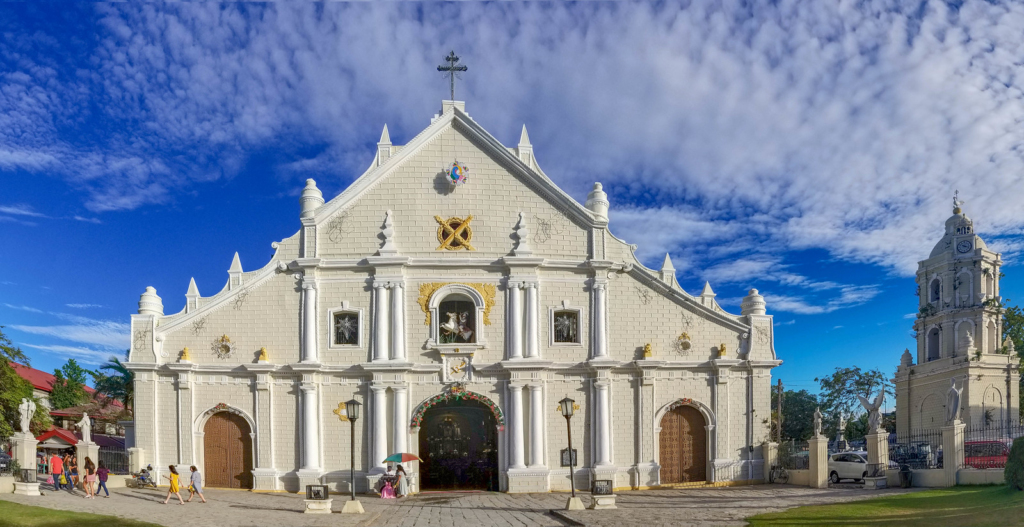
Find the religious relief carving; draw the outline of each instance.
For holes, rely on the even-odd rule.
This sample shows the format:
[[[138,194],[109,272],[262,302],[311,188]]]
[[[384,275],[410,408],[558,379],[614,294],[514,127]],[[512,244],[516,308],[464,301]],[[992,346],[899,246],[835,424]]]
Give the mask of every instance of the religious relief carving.
[[[496,289],[494,284],[484,283],[458,283],[458,284],[473,288],[484,298],[484,307],[482,321],[484,325],[492,325],[489,317],[491,310],[495,304]],[[450,282],[448,283],[426,283],[420,284],[418,302],[425,315],[424,325],[430,326],[431,322],[431,315],[429,305],[433,294],[443,287],[456,282]]]
[[[134,335],[134,349],[142,349],[147,347],[146,345],[150,334],[149,330],[137,330]]]
[[[473,353],[463,354],[455,353],[457,354],[444,354],[444,372],[445,382],[467,382],[472,380],[472,365]]]
[[[205,330],[206,322],[206,318],[204,317],[193,321],[190,328],[191,332],[194,336],[197,336]]]
[[[650,290],[645,287],[637,285],[634,288],[642,305],[649,305],[653,299]]]
[[[233,301],[233,309],[238,310],[245,304],[247,300],[250,292],[246,290],[241,292],[237,295]]]
[[[539,215],[535,215],[534,219],[537,226],[533,239],[539,243],[543,243],[564,232],[565,228],[564,220],[560,217],[551,217]]]
[[[212,342],[211,349],[218,358],[223,359],[230,358],[234,352],[236,347],[227,335],[223,335]]]
[[[770,335],[769,331],[767,327],[759,326],[754,326],[757,342],[762,345],[767,345],[770,341]]]
[[[472,236],[472,230],[469,225],[474,216],[470,215],[464,219],[457,217],[452,217],[445,219],[435,215],[434,218],[439,225],[437,232],[437,238],[440,244],[436,250],[459,250],[463,249],[471,251],[476,250],[470,243]]]
[[[691,337],[688,333],[684,331],[675,340],[673,344],[673,348],[679,355],[689,355],[692,349]]]

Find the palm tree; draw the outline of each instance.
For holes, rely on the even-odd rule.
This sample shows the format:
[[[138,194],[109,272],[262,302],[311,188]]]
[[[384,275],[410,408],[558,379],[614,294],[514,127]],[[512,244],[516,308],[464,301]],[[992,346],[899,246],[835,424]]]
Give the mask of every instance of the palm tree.
[[[96,391],[121,402],[127,411],[131,412],[134,399],[134,372],[130,371],[117,357],[110,357],[107,363],[100,367],[94,378]]]

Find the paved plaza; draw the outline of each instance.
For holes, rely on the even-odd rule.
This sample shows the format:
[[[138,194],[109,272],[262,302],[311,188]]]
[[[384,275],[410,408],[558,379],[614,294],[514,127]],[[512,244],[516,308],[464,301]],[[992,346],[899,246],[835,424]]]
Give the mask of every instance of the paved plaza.
[[[182,507],[173,501],[167,505],[162,505],[166,490],[115,489],[110,498],[83,499],[81,493],[44,491],[42,498],[2,494],[1,499],[29,505],[110,515],[147,521],[171,527],[200,526],[232,527],[239,526],[456,526],[473,525],[516,526],[545,526],[584,525],[621,527],[625,525],[688,525],[711,526],[744,525],[743,518],[766,512],[778,511],[797,506],[844,502],[908,491],[897,489],[867,491],[860,489],[811,489],[804,487],[771,485],[741,487],[623,492],[617,496],[618,510],[550,512],[564,507],[567,494],[430,493],[399,500],[384,500],[369,496],[359,497],[367,513],[360,515],[340,515],[346,496],[334,496],[334,515],[302,515],[303,501],[300,495],[207,489],[207,505],[194,500]],[[590,503],[589,495],[581,494],[585,505]]]

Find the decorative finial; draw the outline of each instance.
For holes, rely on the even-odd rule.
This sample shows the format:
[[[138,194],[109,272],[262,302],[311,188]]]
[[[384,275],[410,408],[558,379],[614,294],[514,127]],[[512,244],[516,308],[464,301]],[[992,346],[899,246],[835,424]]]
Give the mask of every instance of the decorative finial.
[[[449,64],[446,66],[437,65],[437,70],[442,73],[450,79],[450,85],[451,101],[455,100],[454,92],[455,88],[455,80],[458,76],[459,73],[467,71],[468,67],[464,65],[457,65],[460,59],[452,50],[444,60]]]
[[[529,230],[526,221],[525,216],[523,212],[519,212],[518,219],[518,223],[515,229],[515,234],[517,239],[517,243],[513,253],[517,256],[529,256],[533,253],[529,245]]]
[[[953,203],[954,207],[953,212],[955,214],[960,214],[962,211],[961,207],[965,202],[957,197],[959,193],[958,190],[955,190],[953,199]]]
[[[643,352],[643,357],[646,358],[652,358],[653,356],[652,346],[649,342],[644,345]]]
[[[384,239],[383,243],[377,253],[382,256],[387,255],[396,255],[398,251],[394,244],[395,228],[394,230],[393,214],[391,210],[387,210],[381,233]]]

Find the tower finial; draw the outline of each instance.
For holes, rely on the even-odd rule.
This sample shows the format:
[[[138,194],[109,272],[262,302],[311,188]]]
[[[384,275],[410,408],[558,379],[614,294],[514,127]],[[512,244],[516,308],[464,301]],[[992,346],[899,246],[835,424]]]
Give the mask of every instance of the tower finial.
[[[955,190],[953,199],[953,203],[954,207],[953,212],[955,214],[960,214],[962,211],[961,207],[964,203],[964,201],[959,199],[958,196],[959,193],[958,190]]]

